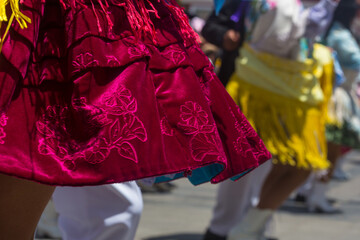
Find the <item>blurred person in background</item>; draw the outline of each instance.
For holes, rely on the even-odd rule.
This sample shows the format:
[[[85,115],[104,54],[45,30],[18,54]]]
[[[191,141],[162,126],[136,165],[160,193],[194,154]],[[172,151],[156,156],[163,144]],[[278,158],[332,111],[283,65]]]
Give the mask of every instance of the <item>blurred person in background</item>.
[[[360,111],[357,91],[360,80],[360,48],[357,41],[360,35],[360,1],[356,0],[341,0],[335,12],[331,23],[324,36],[323,42],[335,51],[346,80],[335,84],[334,93],[329,106],[329,116],[333,119],[327,126],[326,131],[326,135],[328,142],[328,158],[331,163],[329,171],[324,175],[315,177],[310,183],[310,187],[309,191],[304,193],[307,205],[309,210],[325,213],[339,213],[340,209],[333,207],[331,203],[326,197],[326,193],[330,179],[331,179],[334,173],[338,179],[346,180],[349,176],[343,172],[341,166],[344,160],[340,160],[349,149],[359,149],[360,145]]]
[[[234,227],[228,234],[228,239],[262,239],[265,224],[272,214],[290,194],[296,188],[306,179],[313,170],[326,169],[329,165],[326,158],[326,146],[324,122],[324,104],[329,96],[329,91],[323,91],[324,88],[328,89],[332,83],[333,75],[332,71],[333,65],[331,51],[323,46],[316,46],[312,55],[314,37],[325,31],[337,3],[336,1],[321,1],[315,6],[307,10],[297,1],[279,1],[257,1],[251,2],[251,8],[247,17],[246,25],[247,33],[245,47],[240,50],[240,54],[236,62],[236,70],[227,87],[229,92],[245,113],[274,156],[274,165],[266,179],[261,191],[259,204],[254,208],[250,208],[243,220]]]
[[[292,13],[295,13],[294,21],[295,25],[293,29],[283,29],[289,36],[287,41],[283,41],[281,46],[270,46],[273,39],[267,38],[264,32],[264,41],[260,37],[253,41],[259,48],[266,47],[261,51],[268,52],[291,59],[304,60],[311,54],[313,44],[315,37],[324,32],[330,21],[336,5],[335,1],[321,1],[300,16],[295,11],[302,12],[300,7],[296,10],[290,11],[290,18]],[[271,167],[262,166],[238,182],[225,182],[219,185],[216,204],[210,225],[204,237],[204,240],[217,240],[225,239],[231,228],[244,217],[244,215],[251,205],[257,203],[256,198],[259,192],[253,182],[263,182],[262,177],[250,177],[255,175],[255,172],[262,170],[265,174]],[[237,8],[234,2],[226,1],[223,8],[218,15],[213,12],[203,30],[203,34],[207,39],[225,48],[225,46],[237,49],[243,41],[243,39],[237,38],[233,38],[232,44],[226,44],[227,35],[224,33],[235,32],[237,33],[232,35],[244,38],[244,21],[249,2],[237,3]],[[304,49],[300,50],[301,46],[300,41],[300,37],[306,37],[308,49]],[[231,75],[233,71],[233,64],[221,66],[228,71],[226,75]],[[242,29],[243,34],[240,33],[237,29]],[[270,4],[277,4],[273,1],[269,1]],[[271,41],[267,46],[266,41]],[[261,31],[267,31],[264,27]],[[306,173],[303,179],[306,180]],[[273,52],[279,50],[283,52]],[[267,22],[271,24],[272,20]],[[284,21],[290,20],[285,18]],[[300,23],[296,21],[300,19]]]
[[[202,36],[209,42],[217,46],[222,50],[221,59],[221,66],[218,75],[219,78],[225,86],[231,75],[234,71],[234,61],[238,54],[238,50],[242,43],[244,39],[243,38],[245,35],[244,20],[245,14],[247,7],[248,2],[241,0],[227,0],[218,15],[213,11],[207,20],[205,25],[202,30]],[[240,19],[236,22],[231,19],[231,17],[236,11],[240,11]]]
[[[219,184],[217,194],[216,205],[213,210],[213,215],[208,228],[203,238],[205,240],[225,240],[228,233],[235,224],[240,221],[249,208],[257,203],[260,190],[263,181],[271,167],[271,163],[267,162],[245,176],[239,181],[225,181]],[[208,18],[205,25],[202,30],[202,34],[206,41],[214,44],[222,50],[220,68],[218,75],[223,84],[226,85],[235,68],[235,60],[238,55],[239,49],[243,42],[245,34],[245,27],[244,22],[250,2],[241,0],[227,0],[218,14],[214,10]]]
[[[341,0],[330,26],[324,37],[324,43],[336,51],[338,56],[339,61],[345,75],[346,81],[335,88],[335,92],[333,100],[334,107],[333,112],[336,119],[339,123],[338,125],[329,126],[328,133],[328,138],[330,143],[335,152],[333,156],[334,167],[336,164],[336,160],[341,156],[341,146],[358,149],[360,146],[360,114],[358,96],[358,88],[360,81],[360,49],[358,41],[360,34],[360,0]],[[343,177],[347,178],[345,173]]]

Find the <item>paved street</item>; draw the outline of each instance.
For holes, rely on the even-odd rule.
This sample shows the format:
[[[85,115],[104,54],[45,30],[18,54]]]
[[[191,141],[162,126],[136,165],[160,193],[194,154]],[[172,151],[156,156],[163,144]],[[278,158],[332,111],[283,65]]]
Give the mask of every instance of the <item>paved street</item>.
[[[312,214],[307,212],[305,206],[291,201],[287,201],[275,217],[275,227],[277,235],[280,240],[360,240],[360,153],[353,153],[348,155],[345,166],[346,170],[351,173],[352,177],[350,181],[346,182],[342,182],[332,181],[330,190],[328,196],[338,200],[337,205],[343,209],[345,213],[338,215],[334,215]],[[209,222],[216,192],[217,185],[205,184],[200,186],[194,187],[186,180],[175,181],[177,187],[171,194],[160,194],[148,193],[144,194],[144,211],[135,240],[201,240],[204,232]]]
[[[340,182],[332,181],[329,196],[338,200],[338,205],[344,210],[344,214],[338,215],[309,214],[303,204],[296,204],[291,201],[287,201],[279,212],[275,215],[275,226],[278,237],[282,240],[360,240],[360,153],[350,153],[346,161],[345,169],[352,174],[351,180],[347,182]],[[185,180],[175,182],[178,187],[170,194],[144,194],[145,207],[136,238],[136,240],[201,240],[203,234],[208,224],[210,218],[217,186],[208,184],[195,187],[191,185]]]

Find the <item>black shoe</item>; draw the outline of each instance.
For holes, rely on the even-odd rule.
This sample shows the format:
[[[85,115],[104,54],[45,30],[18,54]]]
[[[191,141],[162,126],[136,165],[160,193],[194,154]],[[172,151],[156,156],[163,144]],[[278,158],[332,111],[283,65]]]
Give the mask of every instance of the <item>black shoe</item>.
[[[295,202],[302,203],[306,203],[307,199],[306,196],[300,194],[296,194],[295,198],[293,199]]]
[[[216,234],[212,232],[208,229],[205,234],[203,238],[203,240],[226,240],[226,236],[221,236]]]
[[[304,203],[304,205],[307,201],[307,197],[301,194],[297,194],[293,200],[294,201],[298,203]],[[327,201],[331,204],[336,204],[337,202],[337,200],[333,198],[327,198]]]

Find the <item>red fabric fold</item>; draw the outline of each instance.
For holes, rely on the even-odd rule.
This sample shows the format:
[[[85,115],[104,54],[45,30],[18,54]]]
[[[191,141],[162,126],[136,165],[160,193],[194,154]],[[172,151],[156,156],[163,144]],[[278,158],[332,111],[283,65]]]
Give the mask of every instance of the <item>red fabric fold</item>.
[[[14,28],[3,48],[0,71],[3,82],[4,100],[15,92],[6,112],[0,118],[7,121],[0,121],[0,172],[53,185],[92,185],[125,181],[180,172],[190,174],[192,170],[216,164],[222,165],[224,169],[210,180],[215,183],[250,170],[269,159],[270,155],[260,139],[225,90],[215,75],[212,66],[190,35],[184,36],[183,25],[179,24],[179,17],[173,17],[174,9],[160,1],[144,1],[156,35],[148,34],[140,38],[134,34],[132,24],[128,21],[127,6],[115,6],[110,0],[106,15],[100,5],[94,5],[94,11],[91,6],[65,9],[58,0],[49,0],[42,4],[28,0],[25,4],[33,13],[34,23],[25,31]]]

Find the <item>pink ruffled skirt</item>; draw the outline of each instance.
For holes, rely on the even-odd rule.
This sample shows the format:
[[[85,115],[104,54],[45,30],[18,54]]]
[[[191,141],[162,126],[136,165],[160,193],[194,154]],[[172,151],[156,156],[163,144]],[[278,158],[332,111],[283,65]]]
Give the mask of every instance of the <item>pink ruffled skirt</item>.
[[[148,35],[138,39],[128,19],[124,5],[109,5],[107,17],[96,4],[93,8],[65,9],[58,0],[26,0],[23,4],[23,12],[33,20],[28,29],[21,29],[15,22],[3,46],[0,62],[0,102],[3,112],[0,117],[0,172],[52,185],[97,185],[165,175],[164,180],[186,176],[195,184],[209,181],[216,183],[231,177],[235,178],[253,169],[271,157],[261,140],[246,120],[215,75],[212,66],[197,45],[181,34],[178,21],[163,2],[151,1],[159,16],[149,10],[155,36]],[[108,16],[114,26],[109,25]]]

